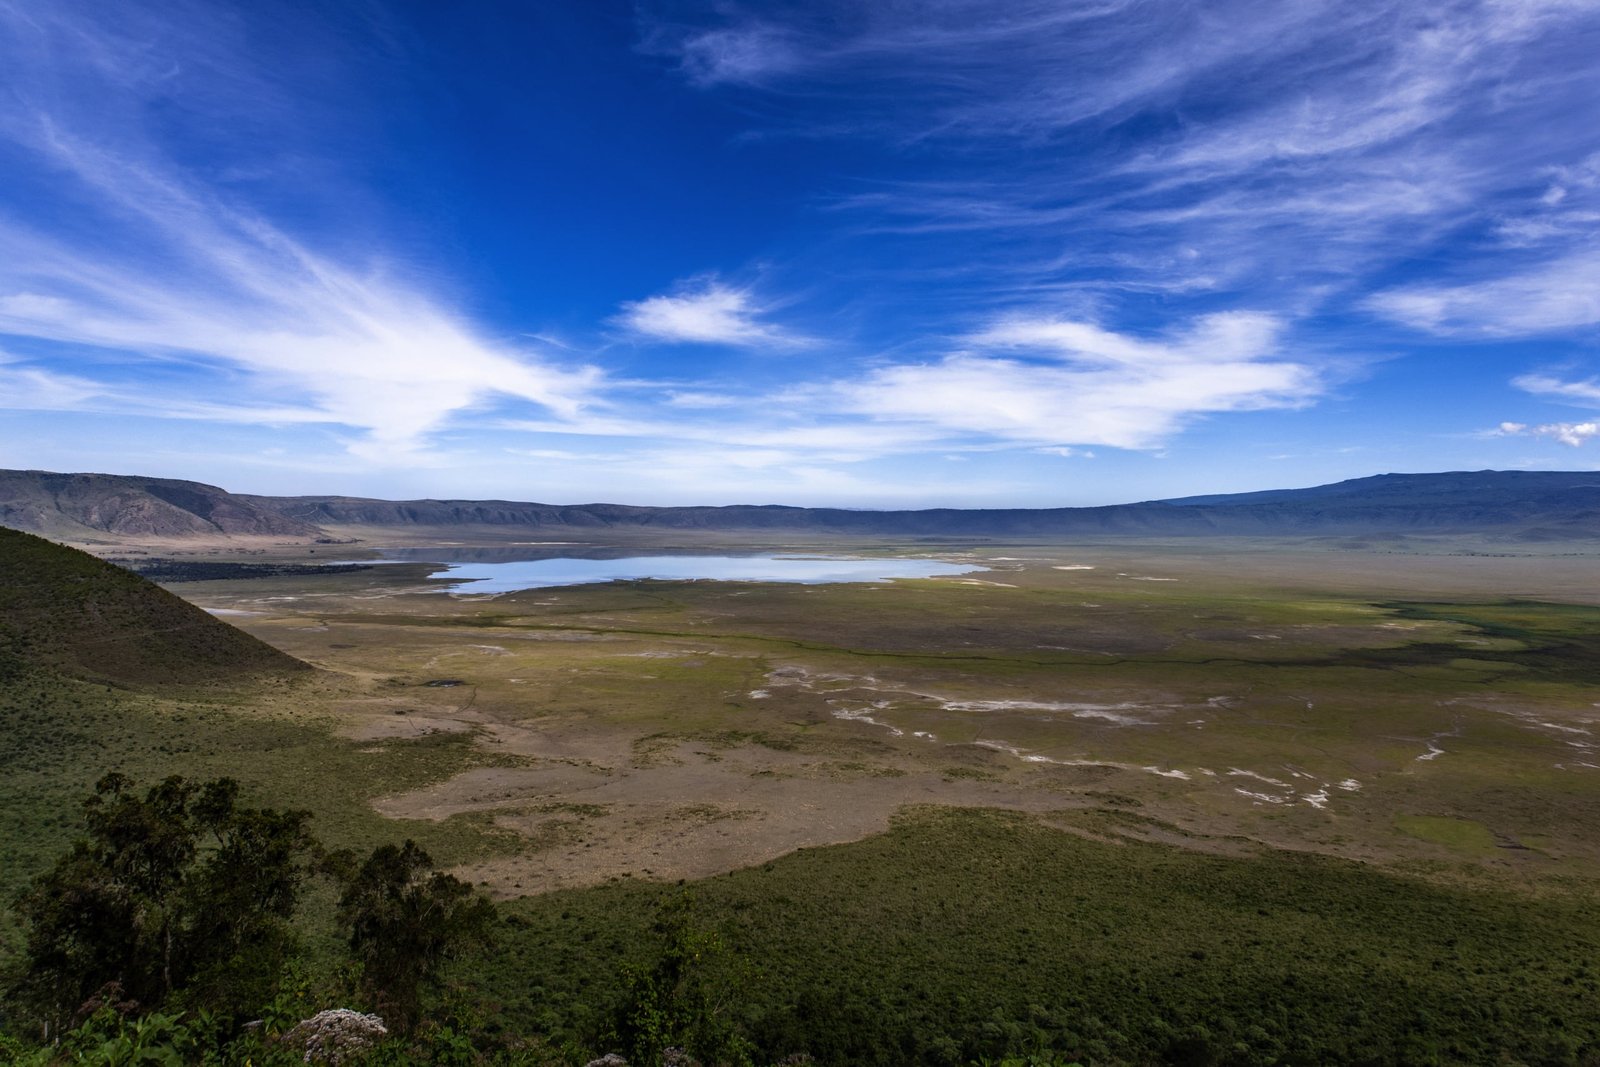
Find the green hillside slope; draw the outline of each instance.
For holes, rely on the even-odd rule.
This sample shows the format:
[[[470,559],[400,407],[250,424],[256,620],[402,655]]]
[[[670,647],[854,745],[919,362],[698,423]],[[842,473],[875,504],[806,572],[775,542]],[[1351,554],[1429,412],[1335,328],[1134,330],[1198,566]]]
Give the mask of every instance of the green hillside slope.
[[[204,683],[237,676],[310,670],[305,664],[216,619],[143,578],[87,554],[26,533],[0,527],[0,674],[42,667],[78,678],[127,684],[154,683]]]

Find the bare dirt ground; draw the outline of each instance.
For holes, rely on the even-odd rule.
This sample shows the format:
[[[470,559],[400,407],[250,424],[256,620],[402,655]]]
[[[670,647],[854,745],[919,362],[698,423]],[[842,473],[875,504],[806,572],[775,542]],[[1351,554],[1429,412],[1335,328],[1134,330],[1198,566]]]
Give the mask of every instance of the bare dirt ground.
[[[469,812],[491,812],[495,824],[543,846],[528,853],[472,865],[466,873],[502,893],[577,886],[633,874],[667,880],[695,879],[770,860],[798,848],[851,841],[886,830],[893,815],[908,804],[940,804],[1048,812],[1064,806],[1065,798],[1050,791],[1007,783],[951,779],[931,770],[894,773],[749,746],[714,750],[695,742],[679,742],[654,751],[642,766],[635,761],[614,765],[544,761],[522,768],[487,768],[471,771],[429,788],[380,800],[377,810],[392,817],[441,819]]]

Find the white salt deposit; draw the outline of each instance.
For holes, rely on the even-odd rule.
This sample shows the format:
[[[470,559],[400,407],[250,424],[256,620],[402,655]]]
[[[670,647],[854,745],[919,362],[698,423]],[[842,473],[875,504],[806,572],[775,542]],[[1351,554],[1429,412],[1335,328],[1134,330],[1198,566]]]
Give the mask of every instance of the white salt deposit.
[[[1027,711],[1054,713],[1066,713],[1075,718],[1100,720],[1122,725],[1153,725],[1152,721],[1125,714],[1129,710],[1153,710],[1151,706],[1134,703],[1122,703],[1105,705],[1071,702],[1049,702],[1018,700],[994,700],[990,701],[959,701],[943,702],[944,710],[978,712]]]
[[[852,707],[838,701],[829,702],[834,717],[842,720],[863,723],[887,730],[891,736],[898,737],[904,736],[904,731],[899,728],[873,717],[869,711],[887,707],[889,702],[882,701],[869,705],[865,708]]]
[[[1284,789],[1292,788],[1289,783],[1260,774],[1256,772],[1237,768],[1230,768],[1227,775],[1246,777]]]

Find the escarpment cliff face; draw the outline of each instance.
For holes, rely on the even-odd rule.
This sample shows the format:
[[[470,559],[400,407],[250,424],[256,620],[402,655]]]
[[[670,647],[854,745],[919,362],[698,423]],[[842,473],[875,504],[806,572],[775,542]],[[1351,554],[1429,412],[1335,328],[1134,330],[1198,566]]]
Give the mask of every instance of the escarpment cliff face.
[[[0,674],[41,669],[79,678],[128,684],[201,683],[252,675],[300,673],[312,669],[306,664],[225,623],[141,577],[81,551],[15,530],[0,529]]]
[[[1600,538],[1600,473],[1496,471],[1382,475],[1315,487],[1080,508],[877,511],[759,505],[652,507],[606,504],[561,505],[497,500],[383,500],[341,496],[277,497],[235,494],[202,483],[109,475],[0,471],[0,524],[57,538],[259,536],[306,540],[335,537],[350,530],[481,528],[589,532],[599,529],[805,532],[869,536],[1047,537],[1052,536],[1358,536],[1418,534],[1484,534],[1524,541]]]
[[[62,474],[38,471],[0,471],[0,525],[61,539],[85,539],[107,534],[129,537],[178,538],[209,536],[261,536],[311,539],[321,534],[316,528],[211,485],[181,480],[90,474]]]
[[[590,529],[619,528],[797,531],[861,535],[960,536],[1049,536],[1053,535],[1202,536],[1369,535],[1379,533],[1492,533],[1532,539],[1600,537],[1600,474],[1585,472],[1483,472],[1388,474],[1311,488],[1145,502],[1101,507],[1030,509],[940,509],[881,511],[746,505],[715,507],[641,507],[613,504],[557,505],[508,501],[432,500],[389,501],[349,497],[244,498],[255,505],[321,528],[359,527],[384,528],[465,526]]]

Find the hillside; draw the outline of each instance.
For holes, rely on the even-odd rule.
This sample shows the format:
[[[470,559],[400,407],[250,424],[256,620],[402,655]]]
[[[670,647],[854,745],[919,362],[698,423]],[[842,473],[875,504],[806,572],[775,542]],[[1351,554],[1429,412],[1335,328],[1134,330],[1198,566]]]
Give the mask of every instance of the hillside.
[[[93,539],[107,534],[125,537],[181,538],[216,535],[297,538],[314,538],[320,534],[316,529],[219,488],[195,482],[170,479],[10,470],[0,472],[0,525],[59,539]]]
[[[141,577],[82,552],[24,533],[0,528],[0,674],[41,667],[84,679],[122,683],[200,683],[243,675],[308,671],[309,666],[222,622]]]
[[[385,500],[340,496],[277,497],[234,494],[198,483],[107,475],[76,475],[0,471],[0,524],[64,539],[219,536],[271,536],[308,541],[358,531],[461,527],[574,530],[624,529],[789,531],[864,536],[1150,536],[1361,536],[1416,533],[1489,535],[1514,540],[1562,540],[1600,537],[1600,474],[1589,472],[1459,472],[1432,474],[1388,474],[1316,487],[1078,508],[875,511],[777,506],[643,507],[614,504],[559,505],[499,500]]]
[[[1600,537],[1600,472],[1480,471],[1430,474],[1386,474],[1308,488],[1170,499],[1162,504],[1205,512],[1221,525],[1229,524],[1228,514],[1246,515],[1263,526],[1345,527],[1337,532],[1359,532],[1363,526],[1375,531],[1438,530],[1450,532],[1507,532],[1531,540]]]

